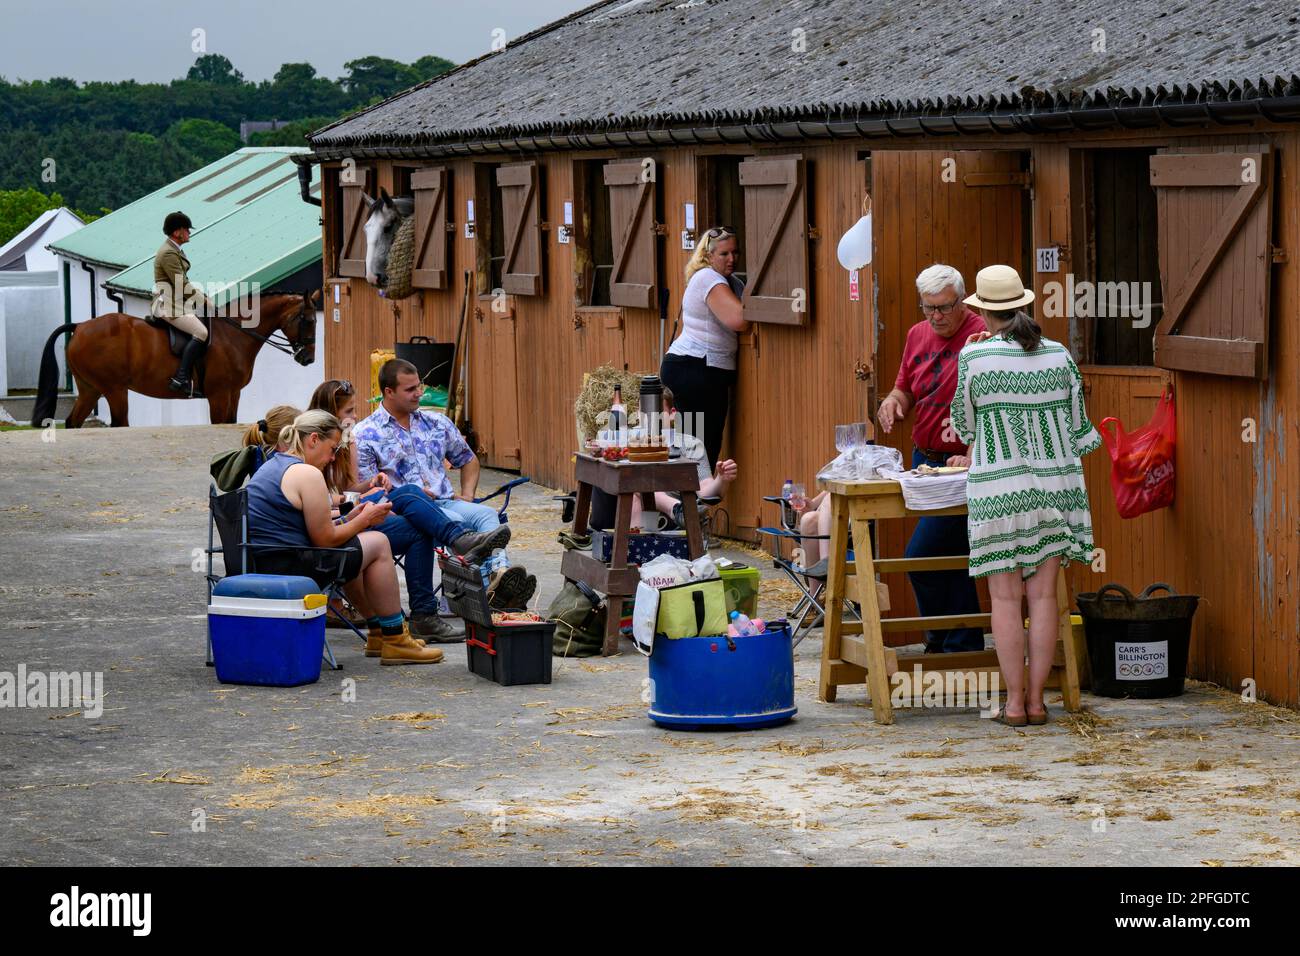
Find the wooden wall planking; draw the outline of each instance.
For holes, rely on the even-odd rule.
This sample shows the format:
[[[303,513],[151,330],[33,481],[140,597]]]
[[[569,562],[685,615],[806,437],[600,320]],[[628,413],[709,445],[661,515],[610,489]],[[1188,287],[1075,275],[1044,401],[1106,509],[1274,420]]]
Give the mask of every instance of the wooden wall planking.
[[[1254,579],[1258,608],[1254,629],[1254,651],[1249,675],[1255,678],[1262,698],[1300,708],[1300,526],[1300,379],[1296,366],[1300,356],[1300,277],[1296,274],[1300,257],[1300,210],[1295,199],[1300,193],[1300,133],[1290,132],[1273,137],[1279,156],[1274,184],[1274,243],[1288,254],[1287,263],[1273,266],[1269,378],[1260,385],[1258,441],[1250,447],[1256,484],[1252,517],[1256,552]],[[1232,686],[1240,689],[1240,678]]]

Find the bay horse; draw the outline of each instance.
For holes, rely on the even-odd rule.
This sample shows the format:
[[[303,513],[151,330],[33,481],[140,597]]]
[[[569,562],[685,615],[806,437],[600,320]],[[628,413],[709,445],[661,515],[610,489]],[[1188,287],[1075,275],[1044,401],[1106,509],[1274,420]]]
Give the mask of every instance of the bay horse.
[[[80,323],[68,323],[53,331],[44,345],[32,425],[40,427],[55,414],[58,385],[58,367],[54,349],[59,336],[74,331],[66,352],[66,364],[77,384],[78,395],[65,427],[79,429],[102,395],[108,400],[113,428],[128,426],[128,391],[162,399],[184,399],[188,396],[170,389],[168,382],[179,362],[170,350],[168,329],[156,327],[135,316],[114,311]],[[316,329],[315,297],[306,293],[262,295],[255,316],[258,322],[245,327],[239,318],[221,315],[210,318],[209,344],[202,360],[205,369],[201,388],[209,404],[212,424],[235,423],[241,389],[250,381],[256,357],[265,343],[292,356],[303,367],[315,361]],[[280,332],[284,341],[273,337]]]

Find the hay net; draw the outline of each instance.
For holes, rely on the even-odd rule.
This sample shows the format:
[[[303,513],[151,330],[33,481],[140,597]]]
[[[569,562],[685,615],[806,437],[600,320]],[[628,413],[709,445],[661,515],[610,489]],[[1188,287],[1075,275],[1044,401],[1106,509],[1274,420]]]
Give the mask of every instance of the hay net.
[[[639,409],[639,392],[641,379],[650,373],[632,372],[605,365],[584,374],[584,383],[575,403],[575,414],[579,447],[594,438],[603,423],[611,405],[615,384],[621,384],[623,400],[631,422]]]
[[[415,216],[404,217],[398,228],[389,252],[387,264],[387,282],[383,289],[385,297],[391,299],[401,299],[413,295],[412,277],[414,258],[414,246]]]

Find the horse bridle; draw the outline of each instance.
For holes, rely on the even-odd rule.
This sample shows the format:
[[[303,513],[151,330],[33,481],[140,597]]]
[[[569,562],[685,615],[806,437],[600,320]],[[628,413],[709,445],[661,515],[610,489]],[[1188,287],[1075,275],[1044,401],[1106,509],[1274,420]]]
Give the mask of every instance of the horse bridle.
[[[302,364],[302,356],[316,344],[316,317],[310,301],[310,294],[305,290],[302,296],[303,302],[302,307],[295,319],[287,319],[268,335],[263,335],[247,328],[240,322],[227,315],[219,315],[215,316],[245,335],[255,339],[292,358]],[[298,323],[296,344],[290,340],[284,327],[293,320]],[[282,339],[275,338],[278,332]]]

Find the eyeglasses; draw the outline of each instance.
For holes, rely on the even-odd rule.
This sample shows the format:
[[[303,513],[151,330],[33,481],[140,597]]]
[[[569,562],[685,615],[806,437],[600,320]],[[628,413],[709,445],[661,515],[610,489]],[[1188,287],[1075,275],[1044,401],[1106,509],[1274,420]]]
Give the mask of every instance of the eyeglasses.
[[[938,314],[947,315],[951,314],[957,305],[957,301],[941,305],[932,305],[922,303],[920,307],[922,312],[926,314]]]
[[[729,237],[734,237],[736,234],[733,227],[721,226],[712,228],[706,231],[705,236],[710,239],[719,239]]]
[[[337,394],[346,395],[350,395],[354,394],[354,387],[350,380],[341,380],[336,391]]]

